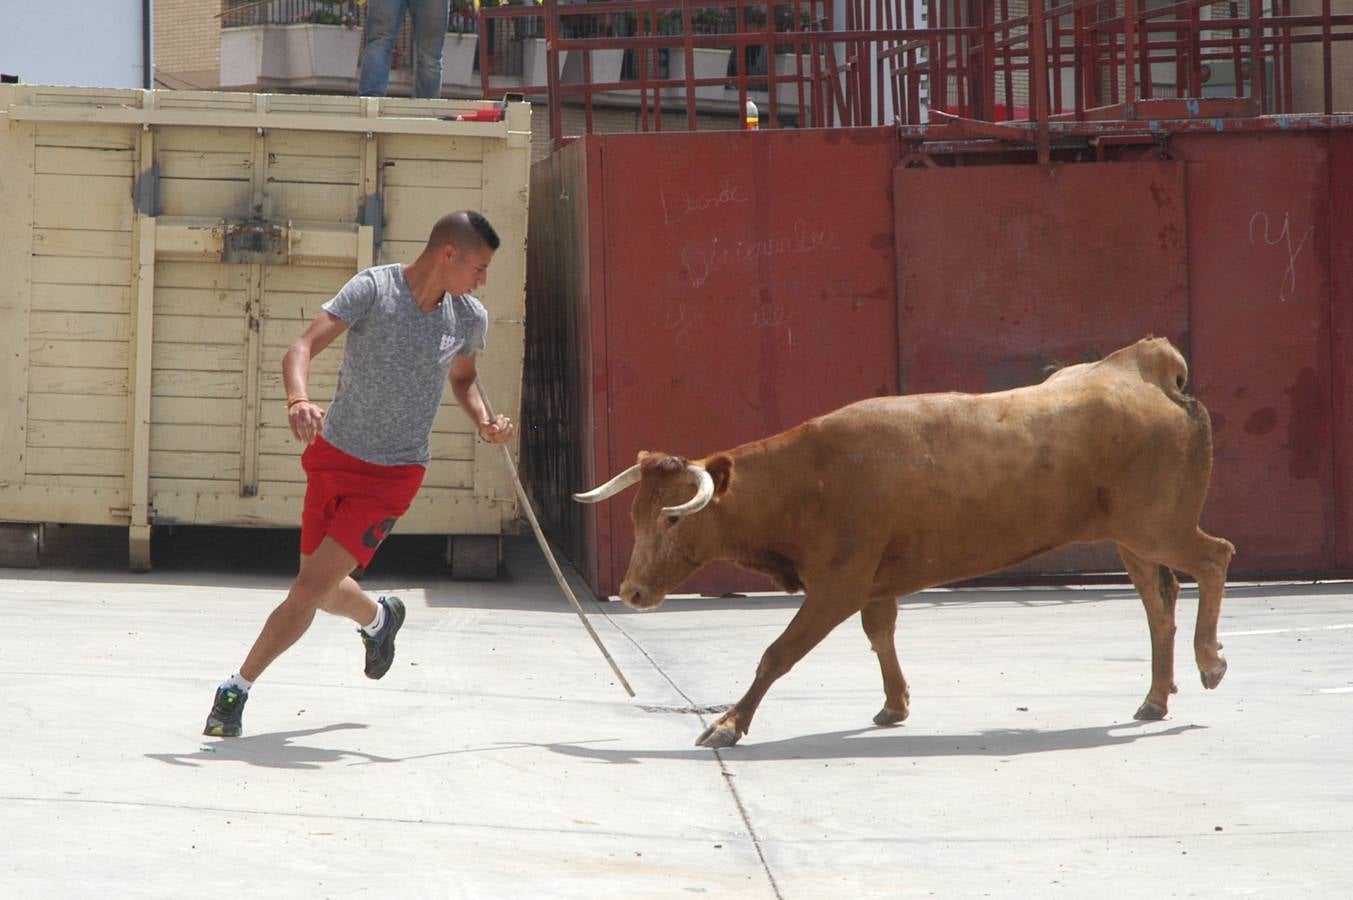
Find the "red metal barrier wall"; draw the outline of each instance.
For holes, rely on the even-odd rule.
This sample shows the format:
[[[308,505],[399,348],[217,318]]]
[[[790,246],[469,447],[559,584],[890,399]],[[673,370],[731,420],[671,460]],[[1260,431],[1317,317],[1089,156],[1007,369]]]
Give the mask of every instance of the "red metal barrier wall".
[[[1334,132],[1329,138],[1330,214],[1329,262],[1331,277],[1331,352],[1334,368],[1332,399],[1334,422],[1333,444],[1335,492],[1338,499],[1334,566],[1345,571],[1353,570],[1353,478],[1353,381],[1353,131]]]
[[[594,136],[587,138],[589,203],[601,227],[599,260],[592,270],[592,327],[582,351],[596,361],[590,385],[595,406],[585,440],[589,479],[594,484],[631,465],[642,448],[697,457],[769,435],[857,398],[896,392],[896,304],[890,176],[899,150],[891,128],[790,132]],[[595,590],[613,594],[626,568],[632,542],[627,496],[590,509],[584,533],[596,541],[596,568],[587,572]],[[769,581],[729,567],[711,566],[683,590],[770,590]]]
[[[1182,135],[1172,146],[1176,155],[1187,161],[1192,381],[1195,393],[1206,403],[1213,418],[1215,464],[1203,526],[1232,540],[1239,548],[1233,566],[1237,573],[1273,574],[1329,571],[1335,562],[1336,508],[1347,507],[1346,497],[1338,497],[1334,480],[1331,332],[1329,139],[1325,134]]]
[[[1291,132],[1176,134],[1168,141],[1171,160],[895,169],[901,149],[889,130],[603,136],[571,145],[558,181],[533,192],[576,223],[587,283],[556,302],[579,308],[560,320],[580,398],[568,418],[571,458],[567,491],[591,486],[631,464],[639,448],[696,456],[768,435],[859,397],[898,391],[996,389],[1040,379],[1043,366],[1100,355],[1150,332],[1171,337],[1190,360],[1192,387],[1213,415],[1216,463],[1203,526],[1236,543],[1235,578],[1352,572],[1353,374],[1353,130]],[[582,510],[555,492],[571,555],[597,594],[614,594],[632,548],[627,496]],[[707,593],[767,588],[760,578],[716,565],[684,586]],[[1021,570],[1028,575],[1079,567],[1116,567],[1111,555],[1081,553]],[[536,284],[528,312],[557,301]]]

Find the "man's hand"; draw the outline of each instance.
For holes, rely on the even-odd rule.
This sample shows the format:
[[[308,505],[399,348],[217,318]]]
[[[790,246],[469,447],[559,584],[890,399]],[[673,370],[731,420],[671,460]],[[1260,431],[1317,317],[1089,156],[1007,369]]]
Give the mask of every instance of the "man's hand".
[[[321,407],[307,400],[303,400],[291,406],[288,411],[288,419],[291,430],[296,439],[306,445],[310,445],[320,433],[322,422],[325,412]]]
[[[491,421],[477,423],[477,430],[480,437],[489,442],[497,444],[504,444],[511,440],[514,430],[511,420],[504,415],[496,415]]]

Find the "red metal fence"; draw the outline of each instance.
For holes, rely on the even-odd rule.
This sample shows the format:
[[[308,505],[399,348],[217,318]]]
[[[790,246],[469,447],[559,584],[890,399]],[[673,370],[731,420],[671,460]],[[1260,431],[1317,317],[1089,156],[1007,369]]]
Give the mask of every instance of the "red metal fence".
[[[763,105],[765,126],[921,125],[946,115],[989,122],[1021,119],[1046,153],[1050,122],[1120,118],[1123,108],[1140,100],[1221,97],[1246,98],[1238,114],[1324,113],[1353,105],[1353,13],[1333,13],[1330,0],[1276,0],[1266,13],[1261,2],[1125,0],[846,0],[843,21],[835,21],[832,4],[817,0],[767,4],[748,0],[612,0],[565,5],[549,0],[538,6],[482,7],[481,33],[512,27],[515,35],[539,38],[549,63],[528,72],[506,67],[501,42],[481,41],[481,75],[485,97],[513,88],[547,96],[553,138],[563,141],[561,106],[575,101],[591,112],[594,101],[638,105],[642,130],[696,129],[696,108],[717,109],[721,101],[736,115],[750,97]],[[695,53],[720,49],[733,51],[724,70],[699,76]],[[625,54],[620,74],[597,76],[598,59],[606,52]],[[561,66],[568,56],[582,61],[569,73]]]

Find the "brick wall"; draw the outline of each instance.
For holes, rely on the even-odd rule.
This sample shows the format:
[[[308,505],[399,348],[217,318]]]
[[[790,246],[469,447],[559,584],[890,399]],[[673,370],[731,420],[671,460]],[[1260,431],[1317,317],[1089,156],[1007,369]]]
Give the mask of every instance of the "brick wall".
[[[154,7],[154,61],[157,87],[177,89],[214,89],[219,86],[220,48],[220,21],[216,16],[221,7],[221,0],[156,0]]]

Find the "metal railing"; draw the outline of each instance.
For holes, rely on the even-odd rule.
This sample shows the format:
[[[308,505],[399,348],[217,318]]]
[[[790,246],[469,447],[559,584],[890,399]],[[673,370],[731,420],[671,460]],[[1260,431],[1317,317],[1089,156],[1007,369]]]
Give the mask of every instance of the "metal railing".
[[[1238,98],[1245,102],[1222,105],[1228,116],[1313,112],[1330,116],[1353,100],[1353,14],[1333,14],[1330,0],[1302,0],[1315,12],[1293,13],[1294,0],[1178,0],[848,0],[840,23],[824,0],[803,0],[770,6],[745,0],[619,0],[573,4],[545,0],[541,6],[481,7],[481,32],[498,30],[495,40],[482,42],[480,70],[485,97],[511,89],[548,96],[553,134],[558,139],[559,103],[580,102],[590,112],[594,101],[638,103],[643,130],[694,126],[697,97],[719,93],[729,114],[737,114],[749,97],[763,104],[763,126],[826,126],[897,123],[906,127],[961,120],[1029,123],[1029,129],[998,132],[1008,136],[1046,131],[1050,120],[1088,121],[1126,115],[1125,106],[1145,101]],[[726,71],[702,75],[695,73],[694,51],[713,49],[731,53]],[[534,68],[520,64],[527,40],[542,40],[547,63]],[[598,63],[605,51],[621,51],[625,61],[619,74],[601,73]],[[793,65],[770,66],[770,61],[787,55]],[[685,117],[670,113],[685,99]]]

